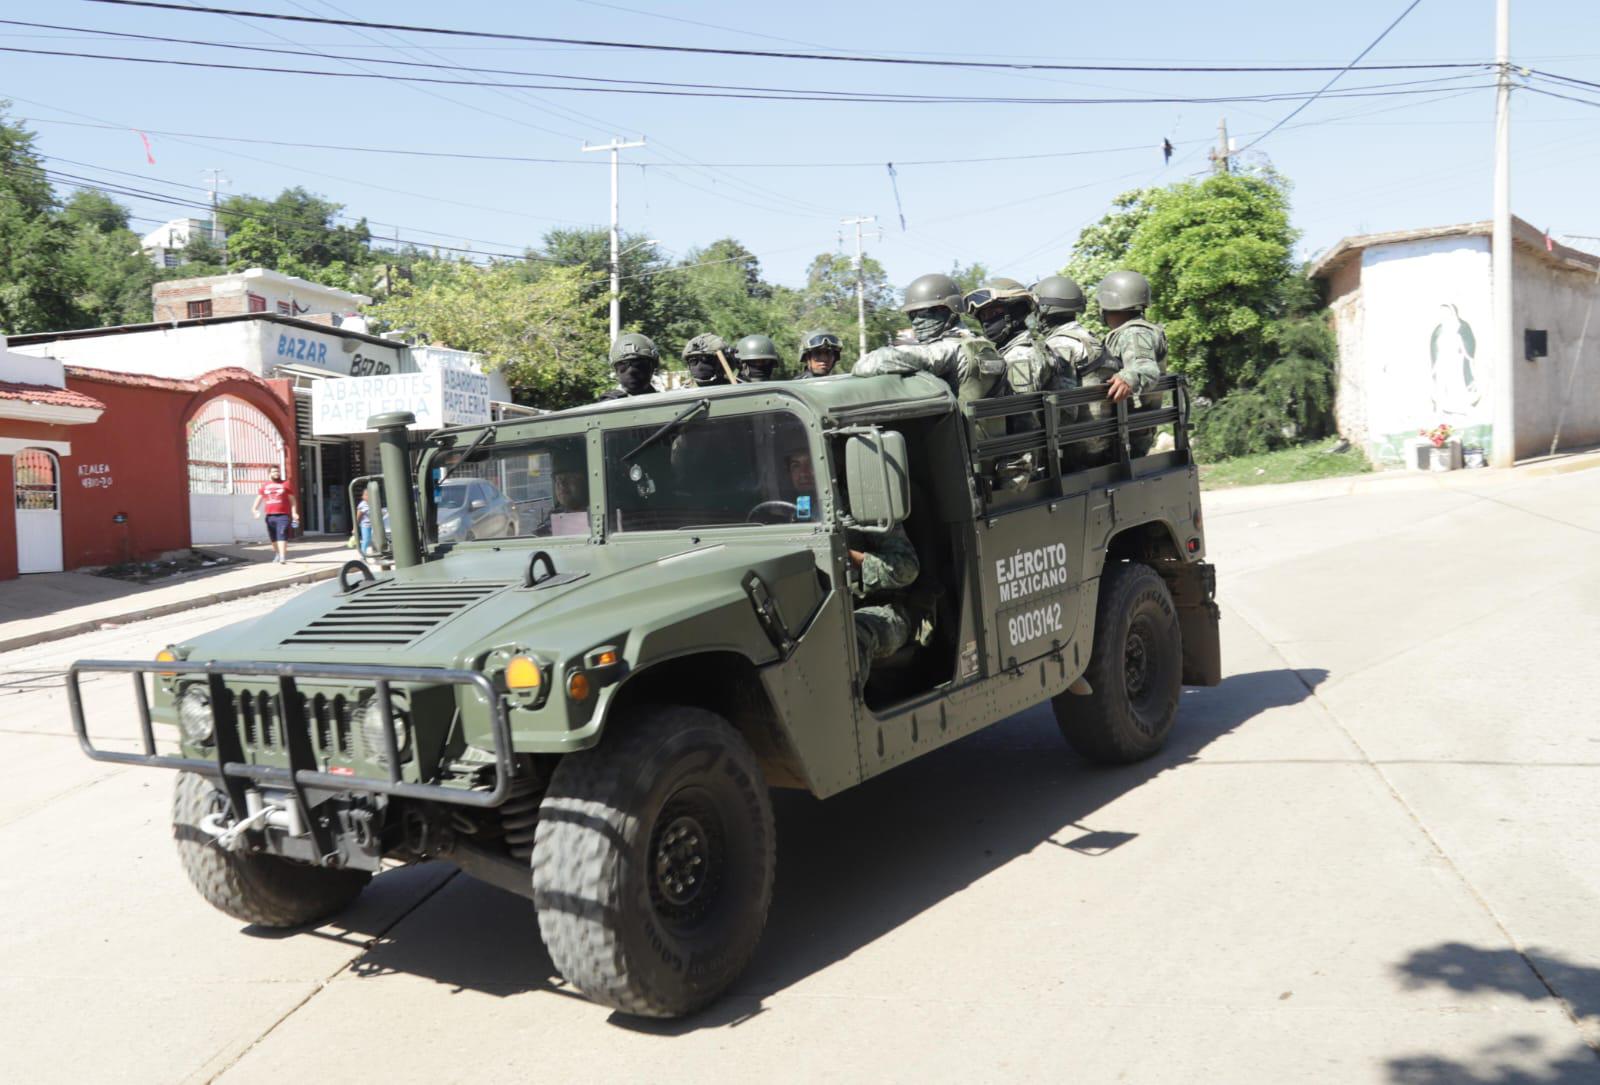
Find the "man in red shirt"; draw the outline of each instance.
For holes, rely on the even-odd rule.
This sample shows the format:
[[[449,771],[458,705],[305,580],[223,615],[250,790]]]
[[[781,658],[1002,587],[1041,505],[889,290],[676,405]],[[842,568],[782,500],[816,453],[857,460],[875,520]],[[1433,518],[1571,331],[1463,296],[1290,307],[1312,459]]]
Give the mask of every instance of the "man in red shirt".
[[[280,468],[275,466],[270,468],[269,481],[261,485],[252,508],[252,517],[261,515],[264,507],[267,530],[275,551],[274,563],[285,563],[287,559],[287,540],[291,525],[298,527],[298,513],[296,496],[283,480]]]

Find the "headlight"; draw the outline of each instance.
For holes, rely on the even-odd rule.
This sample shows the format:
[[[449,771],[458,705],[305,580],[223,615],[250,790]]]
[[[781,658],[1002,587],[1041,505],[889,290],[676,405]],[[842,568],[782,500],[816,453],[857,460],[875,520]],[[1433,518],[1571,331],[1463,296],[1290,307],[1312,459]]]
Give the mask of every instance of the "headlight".
[[[440,538],[450,537],[459,533],[463,525],[463,519],[460,517],[452,517],[452,518],[440,521],[438,531]]]
[[[178,707],[181,728],[190,745],[209,745],[214,735],[214,719],[209,695],[199,686],[191,686],[181,695]]]
[[[372,696],[361,701],[355,712],[354,722],[367,757],[376,762],[384,763],[387,759],[382,716]],[[395,725],[396,747],[402,761],[407,757],[410,739],[408,714],[396,704],[391,713]]]

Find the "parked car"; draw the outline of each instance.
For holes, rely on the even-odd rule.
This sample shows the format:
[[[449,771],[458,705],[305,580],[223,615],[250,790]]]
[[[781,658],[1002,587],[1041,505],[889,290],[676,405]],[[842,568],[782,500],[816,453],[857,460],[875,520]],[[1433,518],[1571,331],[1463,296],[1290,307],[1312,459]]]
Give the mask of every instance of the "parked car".
[[[518,515],[513,504],[501,490],[485,480],[470,478],[446,479],[439,489],[435,503],[437,510],[437,540],[442,543],[489,538],[515,537],[520,533]]]

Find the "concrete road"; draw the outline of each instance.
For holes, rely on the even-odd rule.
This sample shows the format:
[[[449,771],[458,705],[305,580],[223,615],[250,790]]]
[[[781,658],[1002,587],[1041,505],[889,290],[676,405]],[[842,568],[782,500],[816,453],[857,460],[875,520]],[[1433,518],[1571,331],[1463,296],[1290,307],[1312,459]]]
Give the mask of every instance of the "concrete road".
[[[169,775],[89,763],[75,750],[55,669],[74,656],[147,655],[161,644],[272,606],[264,597],[9,654],[0,683],[0,917],[0,1081],[265,1081],[385,1078],[406,1081],[992,1081],[1536,1083],[1600,1082],[1600,718],[1591,688],[1600,671],[1600,471],[1556,477],[1396,481],[1349,496],[1323,485],[1209,496],[1206,526],[1222,577],[1226,682],[1188,693],[1170,749],[1148,764],[1106,772],[1067,753],[1045,711],[1032,711],[824,804],[791,793],[778,796],[779,872],[773,912],[758,959],[730,997],[686,1023],[641,1023],[613,1016],[574,995],[551,970],[528,903],[433,865],[381,875],[350,911],[321,929],[284,934],[247,929],[206,907],[184,882],[168,837]],[[110,706],[127,690],[104,679],[88,687],[92,703]]]

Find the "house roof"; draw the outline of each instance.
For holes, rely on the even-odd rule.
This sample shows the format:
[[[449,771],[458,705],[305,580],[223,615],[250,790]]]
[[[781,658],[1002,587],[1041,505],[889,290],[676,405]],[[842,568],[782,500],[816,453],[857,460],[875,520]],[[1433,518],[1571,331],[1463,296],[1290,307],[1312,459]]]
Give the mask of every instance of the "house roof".
[[[46,385],[15,382],[0,382],[0,399],[16,401],[43,406],[64,407],[104,411],[105,404],[91,396],[74,390]]]
[[[273,313],[258,312],[82,329],[9,335],[11,346],[33,345],[58,341],[101,337],[166,329],[257,321],[265,321],[323,333],[399,350],[404,350],[407,343],[345,328]]]
[[[1492,221],[1484,220],[1466,223],[1351,236],[1341,240],[1311,263],[1307,273],[1310,278],[1328,278],[1366,249],[1385,245],[1460,236],[1492,236]],[[1572,269],[1592,272],[1600,267],[1600,257],[1551,240],[1547,243],[1547,234],[1513,215],[1513,242],[1552,264]]]

